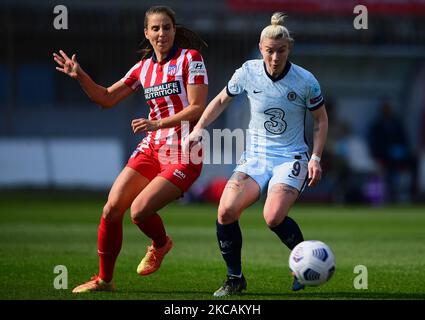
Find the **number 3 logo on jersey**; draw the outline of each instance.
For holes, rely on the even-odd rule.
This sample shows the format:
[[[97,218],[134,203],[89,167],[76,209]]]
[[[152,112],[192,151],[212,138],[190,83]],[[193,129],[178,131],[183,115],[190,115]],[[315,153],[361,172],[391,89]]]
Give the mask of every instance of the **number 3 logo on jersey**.
[[[267,131],[273,134],[281,134],[285,132],[287,127],[287,123],[284,119],[285,115],[285,113],[282,109],[276,108],[267,109],[264,113],[269,116],[269,120],[264,123],[264,126]]]

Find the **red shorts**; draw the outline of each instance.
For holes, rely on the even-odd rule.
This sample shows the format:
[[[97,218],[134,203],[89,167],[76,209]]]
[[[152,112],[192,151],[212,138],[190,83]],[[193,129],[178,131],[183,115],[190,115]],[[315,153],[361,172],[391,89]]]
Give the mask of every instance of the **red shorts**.
[[[195,164],[189,161],[184,162],[184,161],[160,161],[159,149],[161,145],[155,145],[147,144],[142,148],[139,146],[128,160],[127,166],[135,170],[151,181],[156,177],[162,177],[171,182],[184,192],[187,191],[200,175],[202,168],[202,162],[198,164]],[[181,157],[181,153],[176,151],[176,156]],[[171,158],[166,159],[170,160]]]

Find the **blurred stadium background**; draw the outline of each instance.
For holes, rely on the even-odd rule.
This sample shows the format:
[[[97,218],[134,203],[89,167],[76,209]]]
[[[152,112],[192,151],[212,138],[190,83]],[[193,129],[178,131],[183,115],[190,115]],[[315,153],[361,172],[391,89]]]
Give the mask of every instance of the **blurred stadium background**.
[[[257,46],[261,29],[269,23],[271,13],[280,10],[288,13],[287,25],[296,41],[290,60],[312,71],[320,82],[327,102],[330,124],[329,139],[323,159],[325,176],[319,187],[307,191],[300,201],[384,203],[390,201],[406,203],[424,201],[425,187],[425,2],[416,0],[397,1],[387,0],[362,2],[368,9],[368,29],[356,30],[353,26],[355,1],[231,0],[202,1],[165,0],[160,2],[176,10],[178,22],[192,28],[204,38],[210,47],[203,53],[208,70],[210,83],[209,98],[214,97],[225,85],[232,74],[245,60],[259,56]],[[56,30],[53,26],[55,1],[3,0],[0,6],[1,43],[0,58],[0,190],[26,188],[88,190],[107,190],[141,137],[131,134],[130,119],[147,115],[147,108],[141,94],[136,94],[112,110],[102,112],[89,100],[76,82],[56,71],[50,54],[61,49],[70,54],[76,53],[81,65],[98,83],[107,86],[120,79],[138,59],[137,46],[143,35],[143,20],[145,9],[159,2],[148,0],[61,1],[68,8],[68,30]],[[234,165],[206,165],[203,174],[186,200],[205,199],[204,188],[218,177],[228,177]],[[213,124],[214,128],[246,128],[249,115],[242,97]],[[399,123],[392,135],[377,135],[370,129],[375,117],[382,117],[382,104],[390,104]],[[392,139],[399,138],[397,146],[388,146],[396,164],[382,163],[370,143],[386,148],[382,138]],[[391,172],[389,179],[385,171],[386,165]]]

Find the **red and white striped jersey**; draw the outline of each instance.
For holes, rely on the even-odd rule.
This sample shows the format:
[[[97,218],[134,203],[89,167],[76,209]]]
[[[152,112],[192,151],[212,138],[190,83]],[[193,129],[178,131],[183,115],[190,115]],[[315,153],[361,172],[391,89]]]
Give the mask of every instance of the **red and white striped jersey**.
[[[145,98],[150,108],[149,119],[154,120],[163,119],[173,115],[181,111],[188,106],[187,89],[187,85],[198,84],[208,84],[208,80],[207,73],[203,59],[200,53],[193,49],[184,49],[174,46],[170,52],[167,58],[160,62],[157,61],[155,54],[148,58],[142,60],[132,67],[121,80],[135,91],[143,86]],[[176,127],[159,129],[155,131],[149,131],[144,139],[143,143],[147,143],[159,145],[166,144],[180,144],[182,138],[188,135],[193,128],[194,124],[187,123]]]

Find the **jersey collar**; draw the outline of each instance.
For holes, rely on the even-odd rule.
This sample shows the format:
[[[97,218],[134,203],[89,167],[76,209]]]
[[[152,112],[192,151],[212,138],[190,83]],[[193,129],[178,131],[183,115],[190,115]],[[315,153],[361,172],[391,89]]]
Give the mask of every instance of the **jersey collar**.
[[[267,76],[274,82],[278,81],[284,78],[289,71],[291,67],[291,63],[288,59],[287,61],[284,68],[283,72],[276,78],[273,78],[268,72],[265,64],[263,61],[264,70]]]
[[[166,59],[163,60],[159,63],[163,64],[169,61],[174,57],[178,50],[178,47],[174,44],[167,56]],[[158,62],[154,51],[153,50],[152,56],[152,60],[156,63]]]

